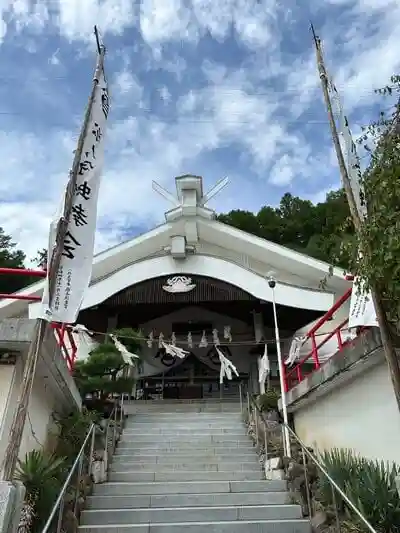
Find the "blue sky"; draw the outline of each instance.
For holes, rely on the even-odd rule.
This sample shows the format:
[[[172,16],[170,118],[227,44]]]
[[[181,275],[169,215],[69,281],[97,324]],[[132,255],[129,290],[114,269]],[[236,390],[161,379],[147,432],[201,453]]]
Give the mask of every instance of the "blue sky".
[[[168,206],[150,187],[153,179],[173,191],[175,176],[185,173],[202,174],[208,187],[227,174],[231,183],[217,198],[213,207],[222,212],[235,208],[257,210],[264,204],[276,205],[286,191],[314,201],[323,200],[328,190],[338,187],[338,173],[324,111],[309,27],[310,18],[323,39],[327,65],[342,95],[354,135],[359,134],[361,126],[376,116],[377,98],[373,89],[386,84],[391,75],[400,71],[399,43],[400,3],[394,0],[0,0],[0,158],[2,165],[0,184],[0,224],[31,257],[47,244],[48,224],[62,196],[91,85],[95,60],[94,23],[99,26],[108,50],[106,65],[112,99],[104,172],[99,202],[99,219],[96,249],[101,250],[162,221]]]

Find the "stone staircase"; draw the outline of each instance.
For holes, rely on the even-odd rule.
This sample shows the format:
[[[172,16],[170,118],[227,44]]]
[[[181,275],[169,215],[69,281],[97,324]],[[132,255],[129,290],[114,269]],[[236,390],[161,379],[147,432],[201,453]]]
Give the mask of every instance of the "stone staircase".
[[[257,455],[246,432],[237,403],[201,400],[194,402],[137,402],[130,408],[137,413],[129,417],[111,466],[108,483],[96,486],[81,517],[80,533],[120,532],[145,533],[311,533],[310,522],[302,519],[300,507],[290,503],[285,481],[265,481]]]

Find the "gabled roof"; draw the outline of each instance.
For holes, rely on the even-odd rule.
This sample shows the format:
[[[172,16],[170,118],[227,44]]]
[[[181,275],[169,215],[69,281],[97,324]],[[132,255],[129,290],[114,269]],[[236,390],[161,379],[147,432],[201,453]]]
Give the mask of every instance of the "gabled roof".
[[[180,195],[179,205],[166,213],[167,222],[150,231],[115,246],[96,255],[94,259],[91,286],[94,286],[124,268],[138,262],[167,255],[173,236],[184,235],[188,243],[192,245],[196,255],[218,256],[243,267],[263,277],[273,270],[275,278],[285,284],[306,288],[316,291],[320,290],[321,281],[329,274],[330,265],[285,247],[252,235],[217,221],[211,216],[212,212],[206,208],[198,196],[202,191],[196,176],[192,190],[190,186],[190,176],[185,176],[181,186],[177,187]],[[350,284],[344,279],[344,272],[340,269],[334,268],[332,276],[328,278],[325,291],[341,295]],[[0,303],[0,319],[22,313],[28,308],[27,301],[5,300]],[[17,294],[40,296],[45,282],[40,281],[22,290]],[[193,194],[197,194],[197,202],[193,202]],[[225,273],[221,272],[222,280]],[[192,205],[187,205],[186,200]],[[188,198],[184,198],[187,192]]]

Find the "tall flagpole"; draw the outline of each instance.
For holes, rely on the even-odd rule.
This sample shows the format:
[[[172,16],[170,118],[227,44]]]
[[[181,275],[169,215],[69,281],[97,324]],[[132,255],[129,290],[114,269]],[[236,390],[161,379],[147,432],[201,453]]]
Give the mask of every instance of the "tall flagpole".
[[[360,232],[362,224],[362,220],[358,211],[355,197],[345,162],[333,113],[328,87],[329,82],[324,63],[320,40],[315,33],[313,25],[311,25],[316,50],[317,64],[325,103],[327,110],[332,137],[343,185],[346,195],[356,232]],[[379,326],[385,358],[388,366],[395,395],[399,411],[400,411],[400,362],[395,350],[389,324],[385,312],[382,298],[375,283],[372,283],[371,290],[371,294],[375,309],[377,320]]]
[[[12,481],[17,463],[23,432],[25,426],[31,393],[36,371],[37,363],[45,336],[53,333],[48,326],[48,321],[42,318],[37,318],[32,338],[25,363],[20,392],[9,435],[8,443],[1,469],[2,480]],[[53,301],[57,280],[57,276],[62,258],[66,238],[68,230],[68,224],[72,213],[74,194],[77,182],[80,163],[83,151],[85,138],[87,134],[93,105],[100,76],[103,70],[105,51],[105,47],[101,45],[98,36],[97,27],[95,31],[98,52],[98,56],[93,85],[88,104],[85,114],[83,124],[69,177],[65,197],[63,213],[57,227],[55,245],[52,252],[48,270],[48,281],[49,303]]]

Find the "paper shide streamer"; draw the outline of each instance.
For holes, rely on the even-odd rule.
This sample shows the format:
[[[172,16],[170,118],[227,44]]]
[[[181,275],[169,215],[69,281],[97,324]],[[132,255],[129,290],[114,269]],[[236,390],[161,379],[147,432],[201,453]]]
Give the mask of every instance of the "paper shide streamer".
[[[217,345],[215,349],[217,352],[221,366],[220,371],[220,384],[224,384],[223,383],[225,376],[228,380],[232,380],[233,377],[232,372],[239,378],[239,374],[234,364],[228,359],[224,355]]]

